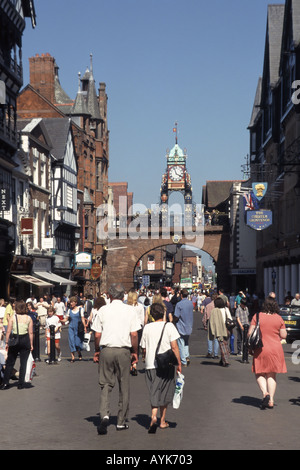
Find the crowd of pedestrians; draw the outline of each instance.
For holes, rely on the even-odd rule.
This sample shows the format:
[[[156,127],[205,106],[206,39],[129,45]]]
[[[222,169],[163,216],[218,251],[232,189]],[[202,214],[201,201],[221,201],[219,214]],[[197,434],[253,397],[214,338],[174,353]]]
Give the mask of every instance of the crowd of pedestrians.
[[[81,361],[86,336],[94,338],[94,362],[99,363],[100,405],[100,416],[99,435],[106,434],[110,415],[110,393],[118,381],[119,391],[117,430],[128,430],[127,420],[129,409],[129,375],[137,376],[137,364],[140,358],[145,365],[145,375],[151,406],[149,433],[155,433],[158,426],[163,429],[169,426],[166,418],[167,408],[174,396],[176,375],[190,365],[189,339],[193,329],[194,312],[200,312],[203,326],[207,333],[207,358],[217,358],[222,367],[229,367],[231,354],[241,355],[243,362],[249,363],[247,341],[257,323],[256,313],[260,312],[260,326],[263,339],[263,349],[254,352],[252,370],[262,394],[262,408],[273,408],[276,385],[276,374],[287,372],[281,343],[286,337],[285,325],[278,313],[278,306],[273,291],[264,300],[254,295],[251,299],[243,291],[227,296],[222,289],[206,292],[163,288],[159,291],[131,289],[128,293],[120,284],[113,284],[107,293],[103,293],[95,299],[81,295],[47,296],[38,299],[31,297],[26,300],[5,302],[0,298],[0,321],[2,348],[0,354],[2,390],[8,389],[10,378],[18,372],[14,369],[17,356],[20,355],[20,368],[18,380],[18,389],[24,388],[26,363],[29,355],[34,349],[34,328],[45,330],[45,348],[49,362],[50,352],[50,327],[54,326],[57,360],[61,361],[60,343],[62,326],[67,324],[71,364],[75,362],[75,354]],[[162,354],[171,350],[177,362],[165,370],[157,368],[156,354]],[[300,302],[300,295],[296,294],[288,303],[297,306]],[[18,342],[15,346],[10,339],[18,335]],[[158,416],[160,410],[160,422]]]

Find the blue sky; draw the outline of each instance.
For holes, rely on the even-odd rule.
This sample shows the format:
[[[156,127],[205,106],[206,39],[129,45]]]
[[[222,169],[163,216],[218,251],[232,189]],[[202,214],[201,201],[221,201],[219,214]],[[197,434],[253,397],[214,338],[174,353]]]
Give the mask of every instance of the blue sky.
[[[159,202],[161,178],[166,166],[166,149],[174,146],[173,125],[178,122],[180,147],[187,149],[188,157],[187,166],[191,174],[195,203],[201,203],[202,187],[207,180],[221,180],[242,179],[241,167],[249,150],[249,134],[247,129],[250,119],[258,78],[262,74],[268,4],[282,2],[259,0],[89,0],[84,2],[77,0],[35,0],[37,27],[33,30],[28,20],[23,39],[24,87],[29,81],[28,57],[47,52],[54,56],[58,65],[61,85],[71,98],[75,98],[78,86],[78,71],[83,74],[89,63],[89,55],[93,54],[94,75],[97,87],[100,81],[106,83],[108,98],[108,124],[110,131],[110,156],[109,181],[128,181],[128,190],[134,192],[134,202],[149,205]]]

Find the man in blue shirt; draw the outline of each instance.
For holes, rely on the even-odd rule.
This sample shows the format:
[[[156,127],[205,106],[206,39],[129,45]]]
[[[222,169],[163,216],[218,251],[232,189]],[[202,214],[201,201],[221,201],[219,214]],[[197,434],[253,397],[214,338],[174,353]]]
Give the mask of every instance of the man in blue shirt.
[[[185,288],[181,292],[181,299],[176,305],[174,315],[174,322],[181,337],[177,340],[180,353],[181,360],[182,366],[188,366],[190,362],[189,353],[189,337],[192,332],[193,322],[193,305],[192,301],[188,300],[188,292]]]

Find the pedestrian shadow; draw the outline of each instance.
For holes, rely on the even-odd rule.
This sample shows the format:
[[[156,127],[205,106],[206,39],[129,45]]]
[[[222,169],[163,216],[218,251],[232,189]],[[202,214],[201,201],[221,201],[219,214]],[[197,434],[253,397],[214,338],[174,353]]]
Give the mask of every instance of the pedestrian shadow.
[[[219,361],[218,359],[214,359],[212,358],[211,360],[203,361],[201,361],[201,365],[209,365],[216,366],[220,367]]]
[[[138,414],[130,419],[137,422],[137,424],[138,424],[146,429],[148,429],[150,424],[151,418],[146,414]]]
[[[99,412],[96,416],[92,416],[85,418],[84,417],[85,421],[86,421],[93,424],[96,427],[98,427],[100,423],[100,416]],[[109,425],[117,425],[117,416],[110,416],[109,419]]]
[[[300,397],[297,398],[288,400],[290,401],[289,402],[293,405],[295,405],[300,406]]]
[[[300,377],[288,377],[289,380],[296,382],[300,382]]]
[[[149,415],[143,414],[138,414],[130,419],[133,421],[136,421],[138,425],[145,428],[147,431],[150,425],[151,419],[151,418]],[[167,421],[169,425],[169,428],[176,428],[177,424],[176,422],[170,422],[168,419]],[[158,426],[160,421],[158,417]]]
[[[261,406],[261,399],[250,396],[241,396],[240,398],[236,398],[232,400],[232,403],[245,405],[248,406],[252,406],[258,408]]]

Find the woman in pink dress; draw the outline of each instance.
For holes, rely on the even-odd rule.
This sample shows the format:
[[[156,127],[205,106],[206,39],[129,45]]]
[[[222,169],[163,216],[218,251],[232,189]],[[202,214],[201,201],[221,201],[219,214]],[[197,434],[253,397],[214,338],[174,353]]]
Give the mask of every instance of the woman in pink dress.
[[[281,340],[286,339],[287,334],[284,322],[279,314],[278,316],[279,308],[277,303],[274,298],[268,297],[263,305],[262,311],[259,315],[260,330],[263,347],[254,351],[252,370],[255,374],[257,383],[263,395],[261,409],[269,408],[273,408],[274,404],[274,396],[276,389],[276,377],[277,373],[287,373],[287,370]],[[256,325],[257,318],[254,314],[249,330],[248,336],[250,336]]]

